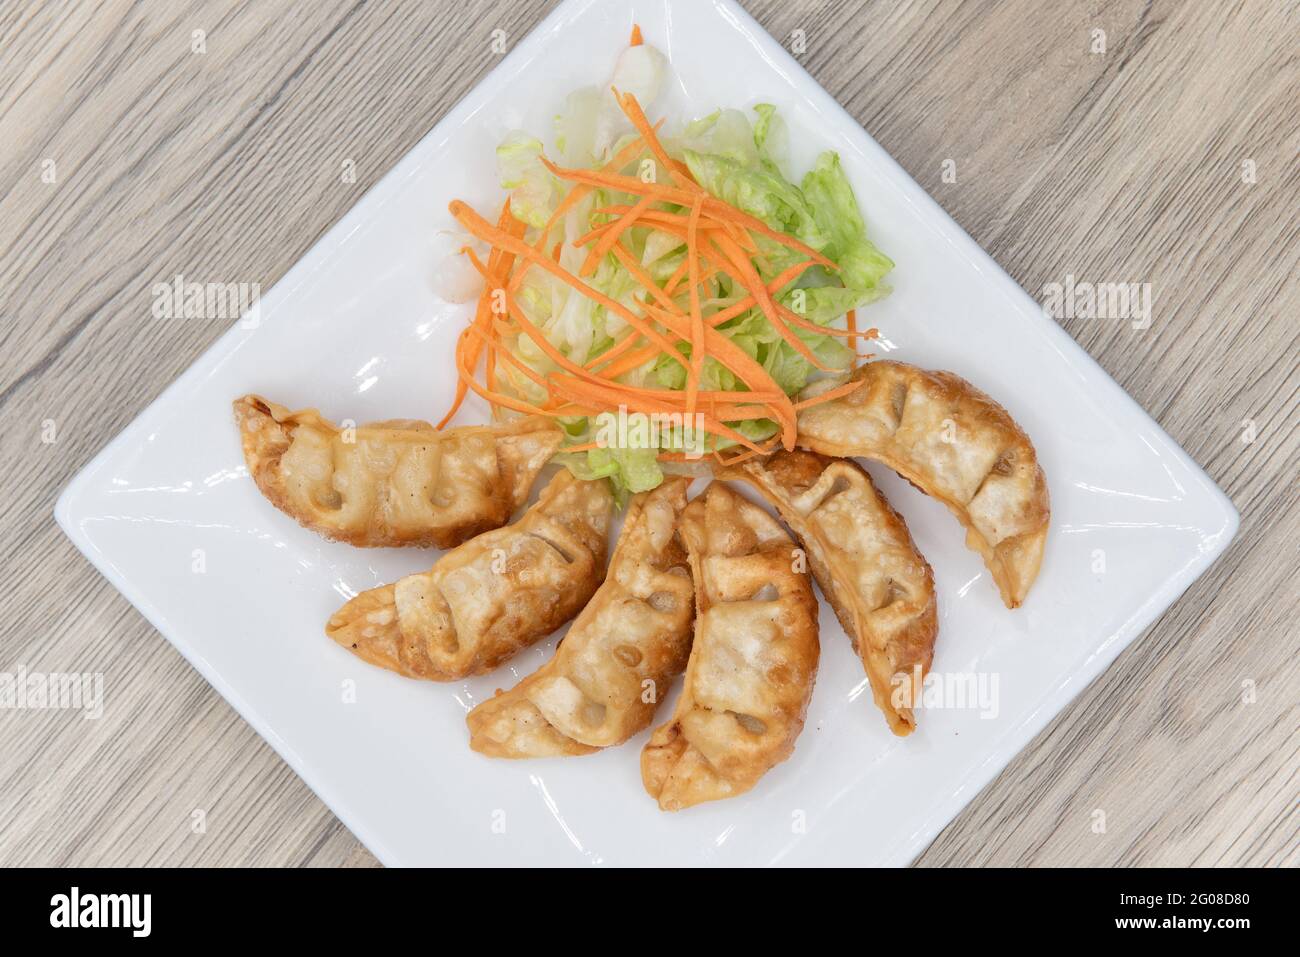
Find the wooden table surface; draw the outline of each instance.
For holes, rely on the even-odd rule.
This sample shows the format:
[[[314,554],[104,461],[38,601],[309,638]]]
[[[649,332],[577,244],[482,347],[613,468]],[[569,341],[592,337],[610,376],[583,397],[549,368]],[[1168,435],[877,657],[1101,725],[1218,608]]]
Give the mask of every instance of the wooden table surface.
[[[1145,331],[1124,322],[1063,321],[1065,328],[1210,473],[1242,512],[1241,531],[1228,553],[974,800],[919,859],[925,865],[1295,865],[1299,859],[1297,396],[1300,341],[1297,225],[1300,7],[1292,2],[893,2],[746,0],[751,13],[779,40],[804,30],[803,64],[1027,291],[1065,278],[1151,283],[1154,319]],[[151,323],[150,286],[179,274],[235,276],[269,287],[497,62],[492,31],[517,41],[552,7],[541,0],[45,2],[0,2],[0,522],[0,670],[105,671],[112,696],[99,722],[69,712],[0,710],[0,864],[374,865],[373,858],[263,741],[69,544],[52,521],[54,499],[73,475],[225,330],[225,322]],[[343,159],[355,161],[356,182],[341,182]],[[190,828],[198,808],[208,815],[204,834]]]

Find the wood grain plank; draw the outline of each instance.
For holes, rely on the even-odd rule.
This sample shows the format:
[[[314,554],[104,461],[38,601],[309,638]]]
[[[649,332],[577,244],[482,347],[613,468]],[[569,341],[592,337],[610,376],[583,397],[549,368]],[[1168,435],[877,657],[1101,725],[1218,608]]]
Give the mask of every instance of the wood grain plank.
[[[1298,864],[1297,787],[1297,457],[1299,254],[1294,198],[1300,190],[1295,4],[1118,1],[1114,3],[755,1],[748,8],[779,41],[803,30],[802,63],[1031,295],[1071,274],[1083,280],[1149,282],[1155,296],[1151,328],[1072,319],[1061,324],[1218,480],[1242,513],[1242,530],[1228,554],[1033,742],[928,849],[920,864]],[[0,503],[0,666],[105,672],[109,707],[98,722],[63,712],[0,712],[0,864],[374,865],[371,856],[258,737],[64,540],[50,517],[54,500],[70,477],[223,331],[223,323],[153,320],[149,287],[179,273],[204,281],[273,283],[499,60],[489,46],[494,28],[514,43],[551,8],[545,2],[141,2],[0,4],[0,475],[7,493]],[[1106,52],[1091,52],[1096,29],[1106,31]],[[205,53],[192,52],[194,30],[204,30]],[[1254,682],[1255,703],[1242,703],[1243,681]],[[1094,833],[1094,811],[1105,811],[1106,832]],[[45,160],[54,160],[55,183],[42,181]],[[58,441],[40,441],[52,419]]]

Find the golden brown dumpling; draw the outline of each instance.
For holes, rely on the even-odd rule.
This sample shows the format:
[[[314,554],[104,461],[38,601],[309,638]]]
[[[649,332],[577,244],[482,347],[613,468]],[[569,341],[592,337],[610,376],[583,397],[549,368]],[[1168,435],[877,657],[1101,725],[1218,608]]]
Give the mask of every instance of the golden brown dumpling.
[[[942,501],[967,528],[967,545],[981,554],[1007,607],[1020,606],[1039,571],[1051,516],[1047,484],[1030,440],[1002,407],[963,379],[949,372],[924,370],[904,363],[880,360],[861,366],[850,379],[865,384],[847,395],[802,410],[798,417],[798,445],[820,453],[838,457],[863,456],[889,466],[924,492]],[[804,400],[838,384],[828,380],[805,389]]]
[[[538,473],[559,446],[564,434],[548,419],[534,417],[489,427],[467,427],[436,431],[426,421],[392,420],[341,430],[312,409],[295,412],[251,394],[235,401],[234,408],[248,470],[260,490],[276,507],[324,537],[363,547],[412,546],[451,548],[484,531],[502,526],[526,500]]]
[[[443,555],[431,570],[358,594],[328,620],[326,635],[365,660],[409,677],[446,681],[486,672],[571,619],[589,600],[602,580],[613,500],[607,481],[586,482],[562,470],[550,481],[535,504],[513,525],[482,534]]]
[[[657,705],[676,676],[684,669],[690,649],[694,597],[685,550],[677,530],[690,478],[668,478],[655,489],[632,498],[605,581],[569,629],[551,660],[510,690],[483,702],[467,715],[471,748],[490,757],[516,758],[585,754],[622,743],[651,724]]]
[[[656,730],[642,752],[642,782],[663,810],[677,810],[708,801],[733,797],[750,790],[767,771],[790,756],[803,725],[819,659],[817,605],[802,555],[771,515],[716,481],[683,513],[682,532],[688,552],[696,593],[695,635],[682,694],[671,720]]]
[[[717,470],[719,477],[749,482],[779,512],[805,548],[813,574],[864,663],[874,699],[895,735],[908,735],[916,726],[911,704],[919,699],[922,687],[919,681],[930,668],[939,625],[932,570],[915,546],[906,525],[861,467],[849,459],[833,459],[799,449]]]

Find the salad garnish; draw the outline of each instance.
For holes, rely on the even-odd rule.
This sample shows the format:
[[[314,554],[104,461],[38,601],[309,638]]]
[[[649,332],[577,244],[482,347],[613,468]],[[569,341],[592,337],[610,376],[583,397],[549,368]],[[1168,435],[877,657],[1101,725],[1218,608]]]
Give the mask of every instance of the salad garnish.
[[[663,119],[651,124],[641,104],[655,101],[667,77],[667,59],[634,29],[607,91],[590,88],[572,93],[555,121],[555,147],[548,157],[541,141],[519,130],[506,136],[496,152],[500,179],[509,194],[493,224],[460,199],[448,209],[472,240],[460,250],[484,281],[474,316],[458,337],[455,353],[458,384],[452,406],[438,428],[450,421],[471,390],[492,404],[494,416],[543,415],[556,419],[569,437],[560,460],[581,478],[609,477],[620,494],[648,490],[662,481],[662,465],[708,455],[728,464],[795,444],[797,409],[838,397],[858,386],[846,383],[799,404],[794,399],[812,377],[847,372],[862,358],[856,344],[878,333],[858,327],[856,311],[890,291],[883,280],[894,263],[871,243],[851,186],[835,152],[824,152],[797,185],[785,173],[786,128],[775,107],[758,103],[753,122],[739,110],[723,109],[665,135]],[[601,441],[613,416],[649,416],[676,426],[650,431],[650,441]]]

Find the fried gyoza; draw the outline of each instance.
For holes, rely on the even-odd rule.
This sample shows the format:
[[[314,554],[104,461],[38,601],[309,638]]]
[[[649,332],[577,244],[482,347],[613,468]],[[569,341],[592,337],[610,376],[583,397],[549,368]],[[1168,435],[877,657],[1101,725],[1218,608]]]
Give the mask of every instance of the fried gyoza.
[[[682,533],[689,555],[696,596],[695,635],[682,694],[671,721],[655,730],[641,757],[643,784],[662,810],[677,810],[707,801],[733,797],[750,790],[769,769],[789,757],[804,723],[819,660],[817,605],[803,561],[792,540],[766,512],[716,481],[683,512]]]
[[[874,485],[867,473],[852,460],[828,458],[811,452],[796,450],[718,470],[719,477],[749,482],[779,512],[805,548],[813,575],[862,659],[874,698],[894,734],[907,735],[916,727],[911,704],[919,699],[922,677],[929,670],[938,629],[937,610],[932,570],[913,543],[906,525]]]
[[[409,677],[446,681],[486,672],[571,619],[589,600],[602,580],[613,499],[605,479],[587,483],[561,470],[517,523],[482,534],[443,555],[431,570],[358,594],[328,620],[326,635],[365,660]]]
[[[1030,440],[1002,407],[966,381],[949,372],[924,370],[895,361],[872,361],[858,369],[850,380],[865,383],[850,394],[801,410],[798,419],[798,444],[817,452],[839,457],[860,456],[880,461],[947,506],[967,528],[967,545],[981,554],[1008,608],[1020,606],[1038,573],[1047,536],[1051,508],[1046,482]],[[802,398],[810,398],[837,383],[830,379],[806,389]]]
[[[480,704],[467,717],[473,749],[488,756],[514,758],[586,754],[621,743],[650,725],[661,696],[685,667],[691,644],[694,597],[686,554],[676,530],[691,479],[678,477],[632,499],[605,581],[570,628],[549,662],[510,690]]]
[[[547,419],[535,417],[489,427],[465,427],[436,432],[429,423],[413,420],[391,420],[341,430],[312,409],[295,412],[251,394],[235,401],[234,408],[248,470],[260,490],[276,507],[324,537],[363,547],[412,546],[451,548],[484,531],[502,526],[527,498],[536,476],[563,440],[563,432]]]

